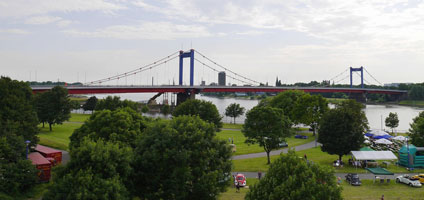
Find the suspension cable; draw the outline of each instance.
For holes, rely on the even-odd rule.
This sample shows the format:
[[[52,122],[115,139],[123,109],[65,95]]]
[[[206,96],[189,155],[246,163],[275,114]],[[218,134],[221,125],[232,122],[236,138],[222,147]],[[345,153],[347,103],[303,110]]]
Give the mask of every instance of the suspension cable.
[[[371,76],[371,78],[372,78],[378,83],[381,85],[384,85],[380,82],[373,76],[364,68],[363,68],[367,73],[367,74]]]
[[[246,77],[231,70],[217,63],[211,59],[207,57],[198,51],[196,49],[195,51],[204,58],[216,65],[220,67],[229,72],[230,72],[236,76],[238,76],[246,80],[250,81],[254,83],[260,84],[260,82],[256,81]]]
[[[151,69],[159,65],[167,62],[176,58],[177,57],[179,57],[179,55],[175,56],[173,56],[179,53],[179,51],[176,52],[154,62],[134,70],[132,70],[128,72],[120,74],[110,77],[94,81],[86,83],[84,84],[88,85],[97,84],[101,84],[101,83],[113,80],[119,80],[119,79],[130,75],[134,75],[141,72],[146,70]]]

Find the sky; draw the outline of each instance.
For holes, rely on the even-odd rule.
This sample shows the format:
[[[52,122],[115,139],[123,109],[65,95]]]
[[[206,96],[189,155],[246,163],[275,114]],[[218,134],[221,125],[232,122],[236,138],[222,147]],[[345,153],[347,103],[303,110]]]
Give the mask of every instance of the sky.
[[[127,72],[149,64],[180,50],[196,49],[195,58],[201,61],[195,63],[195,85],[203,80],[208,83],[217,81],[217,73],[204,66],[202,62],[221,70],[218,66],[208,62],[197,51],[201,53],[220,65],[251,79],[273,85],[277,76],[284,83],[319,81],[332,79],[338,83],[348,83],[349,67],[364,67],[368,73],[364,74],[365,80],[371,84],[401,82],[423,82],[424,66],[424,2],[416,0],[353,0],[349,1],[331,0],[235,0],[167,0],[1,0],[0,5],[0,75],[19,80],[44,81],[89,82]],[[106,84],[159,84],[177,82],[178,58],[155,68],[121,80],[110,82]],[[184,83],[188,85],[189,61],[184,59]],[[359,84],[359,77],[354,74],[354,83]],[[227,78],[228,82],[239,84],[237,80]]]

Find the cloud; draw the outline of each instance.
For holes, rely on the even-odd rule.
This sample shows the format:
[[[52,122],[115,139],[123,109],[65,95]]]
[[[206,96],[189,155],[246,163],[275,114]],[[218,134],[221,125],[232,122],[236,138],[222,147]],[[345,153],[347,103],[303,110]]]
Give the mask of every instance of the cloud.
[[[31,33],[27,31],[22,29],[0,29],[0,33],[4,33],[15,34],[23,35]]]
[[[20,18],[28,16],[37,15],[41,15],[53,12],[71,12],[94,11],[101,11],[107,13],[112,13],[119,10],[126,9],[126,7],[121,4],[113,3],[108,1],[102,0],[63,0],[59,1],[55,0],[41,0],[43,1],[35,0],[8,0],[0,3],[0,18],[4,18],[11,17]]]
[[[45,16],[35,16],[30,18],[25,21],[26,24],[39,25],[47,24],[56,22],[61,20],[63,19],[59,17]]]
[[[111,26],[93,31],[92,32],[86,31],[82,31],[71,29],[63,31],[65,33],[73,36],[82,37],[104,38],[125,39],[142,39],[165,40],[170,40],[180,38],[191,38],[208,37],[213,35],[207,31],[206,27],[202,26],[192,25],[188,25],[174,24],[167,22],[145,22],[138,25],[131,26],[129,25],[119,25]]]

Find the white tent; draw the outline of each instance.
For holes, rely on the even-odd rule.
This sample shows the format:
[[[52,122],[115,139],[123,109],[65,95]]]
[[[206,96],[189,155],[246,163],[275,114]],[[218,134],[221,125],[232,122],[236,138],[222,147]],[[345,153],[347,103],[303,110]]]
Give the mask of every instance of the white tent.
[[[369,140],[364,140],[364,143],[368,144],[371,143]]]
[[[373,136],[377,136],[390,135],[386,132],[381,130],[372,130],[368,133],[375,135]]]
[[[403,141],[407,140],[407,138],[403,136],[397,136],[391,139],[396,140]]]
[[[396,160],[398,159],[394,153],[390,151],[351,151],[352,156],[356,159],[354,160]]]
[[[374,142],[377,144],[388,144],[386,145],[394,144],[392,142],[386,139],[379,139]]]

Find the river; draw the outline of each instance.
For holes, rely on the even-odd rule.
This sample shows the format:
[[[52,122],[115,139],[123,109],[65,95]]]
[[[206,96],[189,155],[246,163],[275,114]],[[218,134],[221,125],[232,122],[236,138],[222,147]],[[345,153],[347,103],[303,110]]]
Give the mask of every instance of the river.
[[[389,115],[390,111],[398,114],[399,122],[399,126],[394,130],[397,132],[406,132],[410,128],[410,124],[413,118],[417,116],[420,112],[424,111],[424,108],[412,107],[407,106],[389,105],[366,105],[365,112],[368,119],[369,125],[371,129],[390,129],[384,126],[384,122],[385,118]],[[233,119],[225,116],[225,109],[229,104],[234,103],[239,103],[243,107],[244,107],[248,110],[256,106],[259,101],[257,100],[253,100],[234,98],[218,98],[199,95],[195,95],[197,99],[204,99],[202,100],[210,101],[217,106],[219,112],[223,117],[223,121],[228,123],[232,122]],[[127,99],[135,101],[146,101],[156,94],[149,93],[143,93],[139,94],[118,94],[123,99]],[[236,123],[244,123],[245,115],[240,117],[236,118]],[[104,98],[109,95],[95,95],[99,98]],[[162,96],[155,99],[159,102],[162,102],[163,98]],[[158,114],[153,116],[160,116]],[[169,96],[169,101],[171,99]]]

